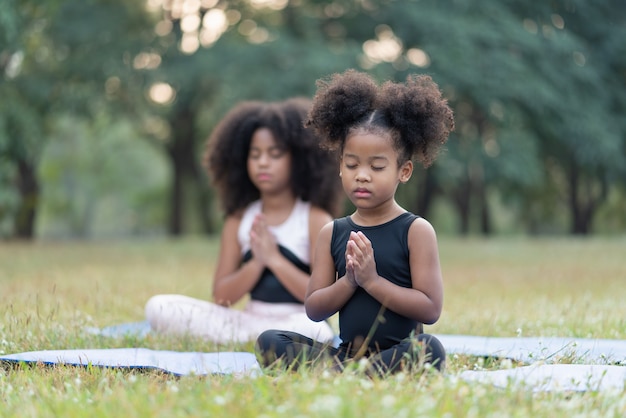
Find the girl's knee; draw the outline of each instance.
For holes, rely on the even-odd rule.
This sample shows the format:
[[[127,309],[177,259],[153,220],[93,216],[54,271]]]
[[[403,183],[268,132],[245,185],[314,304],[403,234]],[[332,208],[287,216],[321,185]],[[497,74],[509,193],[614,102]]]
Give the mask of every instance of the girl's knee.
[[[443,371],[445,367],[446,356],[446,352],[444,347],[442,343],[434,336],[429,334],[420,334],[417,338],[420,343],[424,348],[424,354],[427,358],[424,358],[424,363],[429,363],[439,371]]]
[[[163,299],[162,295],[155,295],[150,298],[147,302],[144,309],[145,311],[145,315],[147,320],[153,328],[157,328],[158,324],[163,308]]]
[[[255,346],[257,357],[262,366],[266,367],[274,363],[279,358],[282,356],[281,348],[283,345],[281,335],[281,331],[271,329],[262,332],[257,338]]]
[[[280,339],[278,330],[270,329],[271,330],[266,330],[261,333],[257,338],[256,345],[260,350],[266,351],[275,347]]]

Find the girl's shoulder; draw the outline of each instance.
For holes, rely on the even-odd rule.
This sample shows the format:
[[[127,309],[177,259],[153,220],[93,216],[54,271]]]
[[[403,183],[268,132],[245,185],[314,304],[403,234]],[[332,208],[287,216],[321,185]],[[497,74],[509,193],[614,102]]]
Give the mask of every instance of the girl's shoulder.
[[[222,237],[228,237],[237,236],[241,224],[242,218],[241,214],[236,213],[227,216],[224,221],[222,228]]]
[[[224,222],[224,228],[227,228],[231,230],[237,231],[243,220],[246,213],[247,208],[243,209],[238,209],[225,217]]]
[[[332,224],[333,219],[331,215],[327,211],[320,207],[311,204],[309,214],[309,224],[310,228],[318,231],[322,229],[326,224]]]
[[[414,229],[418,231],[430,231],[434,232],[434,228],[430,222],[424,218],[419,216],[414,215],[414,217],[412,221],[411,222],[411,229]]]
[[[425,219],[421,217],[417,217],[411,224],[409,228],[409,242],[413,241],[417,241],[422,242],[426,239],[435,242],[437,241],[436,232],[434,228],[430,222]]]
[[[311,204],[309,209],[310,217],[323,218],[327,220],[327,222],[329,222],[333,219],[330,213],[324,209],[318,206]]]
[[[245,213],[248,208],[244,208],[238,209],[226,216],[225,221],[230,221],[228,220],[235,221],[239,221],[243,218]]]

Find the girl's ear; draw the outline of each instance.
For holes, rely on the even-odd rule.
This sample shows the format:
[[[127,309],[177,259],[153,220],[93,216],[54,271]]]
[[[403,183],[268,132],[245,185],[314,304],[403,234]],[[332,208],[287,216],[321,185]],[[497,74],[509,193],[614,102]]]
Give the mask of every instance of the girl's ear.
[[[406,183],[408,182],[412,175],[413,169],[413,165],[412,161],[409,160],[404,163],[403,164],[400,168],[400,170],[399,179],[401,183]]]

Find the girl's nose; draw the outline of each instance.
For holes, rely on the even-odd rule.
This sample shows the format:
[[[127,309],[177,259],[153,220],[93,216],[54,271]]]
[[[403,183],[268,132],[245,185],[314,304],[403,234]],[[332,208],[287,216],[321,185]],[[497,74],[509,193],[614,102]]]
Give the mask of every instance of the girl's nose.
[[[355,179],[360,182],[366,182],[370,180],[369,172],[365,169],[358,169],[356,175]]]
[[[259,161],[258,159],[260,165],[267,165],[269,162],[270,157],[269,157],[268,153],[263,152],[259,157]]]

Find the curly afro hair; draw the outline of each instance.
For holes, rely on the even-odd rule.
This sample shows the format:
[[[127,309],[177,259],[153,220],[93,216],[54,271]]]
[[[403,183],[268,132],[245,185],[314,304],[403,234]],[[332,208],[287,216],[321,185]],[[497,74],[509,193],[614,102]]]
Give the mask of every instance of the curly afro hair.
[[[317,80],[318,89],[315,96],[305,124],[322,137],[322,145],[329,149],[337,149],[341,152],[349,135],[357,131],[389,136],[399,154],[398,164],[415,159],[425,167],[431,165],[454,127],[453,113],[436,84],[429,75],[410,75],[404,83],[386,82],[380,86],[367,74],[350,69],[340,74],[334,74],[326,79]]]
[[[221,204],[226,216],[232,215],[244,209],[252,202],[260,198],[259,191],[250,179],[247,170],[247,160],[252,137],[258,128],[268,128],[272,133],[279,146],[283,147],[292,154],[291,187],[295,196],[327,211],[334,216],[341,212],[343,195],[338,174],[338,162],[333,153],[321,146],[318,138],[311,129],[305,128],[304,122],[312,102],[305,98],[292,98],[279,102],[244,101],[230,110],[215,128],[207,141],[203,162],[213,186],[217,189]]]

